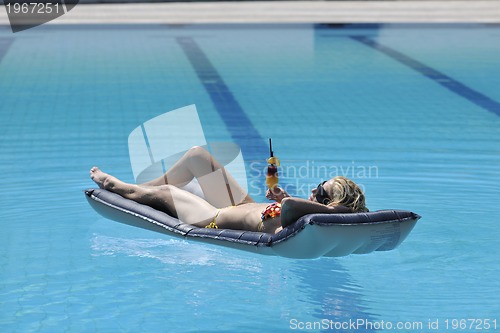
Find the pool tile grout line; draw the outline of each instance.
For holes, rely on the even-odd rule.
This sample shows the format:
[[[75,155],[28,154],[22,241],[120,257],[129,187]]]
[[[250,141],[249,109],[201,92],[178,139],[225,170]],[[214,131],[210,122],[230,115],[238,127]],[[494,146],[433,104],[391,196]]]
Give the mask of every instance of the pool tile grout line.
[[[428,66],[423,63],[408,56],[394,49],[384,45],[364,36],[350,36],[351,39],[355,40],[380,52],[406,66],[416,71],[444,87],[466,99],[480,107],[497,115],[500,116],[500,103],[481,93],[469,87],[441,72]]]
[[[209,96],[235,142],[240,146],[244,155],[254,160],[262,159],[262,156],[266,156],[267,150],[264,139],[258,132],[216,69],[203,51],[192,37],[186,37],[176,37],[176,41],[184,52]],[[249,146],[248,142],[257,144]]]

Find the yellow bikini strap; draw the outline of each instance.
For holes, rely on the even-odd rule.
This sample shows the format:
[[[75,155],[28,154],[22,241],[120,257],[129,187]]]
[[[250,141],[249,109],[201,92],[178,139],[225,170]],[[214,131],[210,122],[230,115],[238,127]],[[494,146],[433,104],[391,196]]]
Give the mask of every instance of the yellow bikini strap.
[[[221,210],[222,209],[218,209],[217,213],[212,222],[211,222],[204,228],[212,228],[217,229],[219,228],[216,223],[216,220]]]

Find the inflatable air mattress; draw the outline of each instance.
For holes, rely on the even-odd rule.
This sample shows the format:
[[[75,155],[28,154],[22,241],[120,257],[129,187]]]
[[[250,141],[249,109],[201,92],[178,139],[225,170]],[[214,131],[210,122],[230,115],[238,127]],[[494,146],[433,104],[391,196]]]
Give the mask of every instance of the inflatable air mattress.
[[[341,214],[310,214],[302,217],[294,223],[276,234],[239,230],[199,228],[182,222],[175,218],[165,213],[122,197],[114,193],[101,189],[88,189],[85,193],[89,203],[98,213],[107,218],[130,225],[181,238],[209,243],[266,255],[271,255],[302,259],[324,257],[338,257],[353,254],[363,254],[375,251],[386,251],[394,249],[399,246],[412,230],[420,216],[412,212],[399,210],[384,210],[365,213]]]

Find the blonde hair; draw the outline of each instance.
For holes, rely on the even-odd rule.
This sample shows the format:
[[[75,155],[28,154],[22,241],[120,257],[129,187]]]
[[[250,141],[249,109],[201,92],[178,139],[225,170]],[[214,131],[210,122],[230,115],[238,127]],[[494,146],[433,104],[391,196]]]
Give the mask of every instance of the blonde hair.
[[[350,208],[354,212],[368,212],[365,202],[365,197],[360,187],[355,183],[351,180],[342,176],[338,176],[328,181],[329,186],[324,189],[332,200],[326,204],[329,206],[337,206],[341,205]]]

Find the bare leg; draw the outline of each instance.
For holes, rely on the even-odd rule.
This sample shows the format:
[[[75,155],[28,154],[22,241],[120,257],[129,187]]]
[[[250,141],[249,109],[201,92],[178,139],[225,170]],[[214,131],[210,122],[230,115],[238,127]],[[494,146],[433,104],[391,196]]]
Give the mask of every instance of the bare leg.
[[[140,185],[151,186],[159,186],[168,184],[180,187],[185,185],[195,178],[197,179],[208,202],[216,207],[222,207],[230,205],[237,205],[254,201],[229,173],[225,169],[209,152],[201,147],[193,147],[180,159],[162,176],[156,179]],[[229,200],[225,199],[227,196]]]
[[[93,167],[90,171],[90,177],[99,187],[118,194],[124,197],[149,206],[161,211],[164,211],[184,222],[201,227],[205,226],[213,220],[217,213],[217,209],[201,198],[195,195],[171,185],[153,186],[143,186],[126,183],[110,175],[103,172],[98,167]]]
[[[217,170],[224,169],[224,168],[208,151],[201,147],[195,146],[189,150],[163,175],[154,180],[148,182],[140,185],[155,186],[169,184],[180,187],[185,185],[195,178],[200,178]]]

